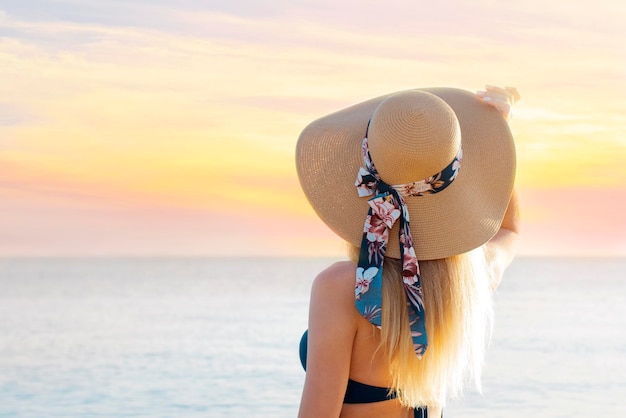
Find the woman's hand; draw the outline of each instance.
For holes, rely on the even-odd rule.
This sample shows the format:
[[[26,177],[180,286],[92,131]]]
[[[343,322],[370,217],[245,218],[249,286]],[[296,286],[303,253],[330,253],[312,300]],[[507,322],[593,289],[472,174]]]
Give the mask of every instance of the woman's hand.
[[[476,94],[482,101],[492,106],[498,110],[504,118],[504,119],[508,121],[512,115],[511,110],[513,105],[520,100],[520,96],[516,88],[507,86],[507,87],[502,88],[495,86],[487,85],[485,91],[478,91]]]

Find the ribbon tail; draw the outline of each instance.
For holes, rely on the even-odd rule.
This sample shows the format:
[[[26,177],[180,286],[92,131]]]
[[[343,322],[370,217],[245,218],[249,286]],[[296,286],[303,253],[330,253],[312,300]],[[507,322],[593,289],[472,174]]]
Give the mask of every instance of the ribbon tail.
[[[420,359],[427,348],[427,339],[425,321],[423,295],[421,287],[421,278],[419,272],[419,264],[415,254],[408,220],[402,216],[400,226],[399,235],[401,255],[403,266],[403,279],[412,338],[415,352]]]
[[[422,315],[424,311],[423,304],[424,306],[423,299],[423,295],[420,287],[414,285],[406,284],[405,282],[405,291],[408,301],[413,308],[418,313],[422,313]]]
[[[355,306],[362,316],[375,326],[380,327],[382,324],[381,318],[382,308],[382,268],[384,253],[386,246],[386,241],[370,241],[368,238],[370,224],[376,216],[370,207],[364,226],[363,236],[361,241],[359,257],[356,273],[355,296]]]

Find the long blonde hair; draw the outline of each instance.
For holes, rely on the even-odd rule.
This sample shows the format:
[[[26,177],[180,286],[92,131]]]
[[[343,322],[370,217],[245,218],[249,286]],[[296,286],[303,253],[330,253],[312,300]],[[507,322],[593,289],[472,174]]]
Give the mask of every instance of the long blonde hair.
[[[444,406],[446,401],[461,394],[466,381],[473,380],[480,391],[481,372],[485,348],[491,333],[493,311],[489,277],[484,252],[482,247],[467,253],[437,260],[419,261],[424,301],[428,348],[420,361],[414,353],[407,313],[407,303],[402,280],[402,261],[385,257],[383,269],[383,292],[381,342],[379,347],[389,362],[392,379],[391,390],[395,392],[401,403],[407,407],[424,406]],[[358,258],[358,246],[350,249],[350,257],[356,262]]]

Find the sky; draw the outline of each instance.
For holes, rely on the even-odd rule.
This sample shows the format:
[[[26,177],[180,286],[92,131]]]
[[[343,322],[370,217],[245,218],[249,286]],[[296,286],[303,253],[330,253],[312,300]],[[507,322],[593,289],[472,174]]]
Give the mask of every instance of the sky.
[[[626,256],[626,25],[626,3],[622,0],[571,1],[491,0],[423,2],[414,0],[364,1],[307,0],[299,1],[47,0],[16,1],[0,0],[0,256],[338,256],[346,251],[341,241],[316,217],[300,189],[295,171],[294,150],[299,133],[312,120],[369,98],[409,88],[447,86],[479,91],[486,84],[516,86],[522,95],[510,124],[516,140],[518,159],[516,186],[521,201],[523,225],[518,253],[529,256]]]

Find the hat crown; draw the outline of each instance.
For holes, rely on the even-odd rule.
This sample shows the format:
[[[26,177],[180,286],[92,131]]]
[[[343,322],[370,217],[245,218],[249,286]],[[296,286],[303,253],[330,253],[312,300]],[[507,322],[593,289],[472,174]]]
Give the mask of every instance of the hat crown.
[[[461,142],[461,134],[458,120],[453,110],[445,101],[434,95],[423,91],[411,90],[392,95],[383,101],[377,108],[372,116],[368,133],[368,144],[371,157],[382,180],[393,185],[418,181],[436,174],[446,167],[457,155]]]

